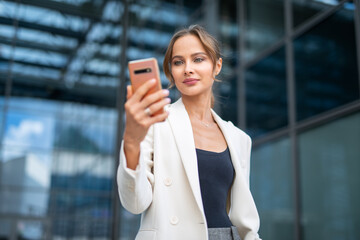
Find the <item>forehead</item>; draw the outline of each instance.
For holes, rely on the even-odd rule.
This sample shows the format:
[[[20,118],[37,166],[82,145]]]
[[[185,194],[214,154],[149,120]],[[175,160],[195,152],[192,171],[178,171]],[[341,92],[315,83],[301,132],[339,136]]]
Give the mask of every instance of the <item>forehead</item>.
[[[206,52],[201,42],[198,37],[189,34],[181,37],[174,42],[172,54],[174,56],[185,56],[190,55],[194,53],[201,52]]]

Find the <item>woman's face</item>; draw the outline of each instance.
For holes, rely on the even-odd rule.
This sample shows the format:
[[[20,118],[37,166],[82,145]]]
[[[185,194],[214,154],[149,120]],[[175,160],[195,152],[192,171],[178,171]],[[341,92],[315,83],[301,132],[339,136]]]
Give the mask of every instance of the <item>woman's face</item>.
[[[220,58],[217,62],[215,68],[213,66],[212,60],[207,54],[199,39],[193,35],[185,35],[174,42],[171,63],[171,72],[176,86],[182,95],[190,96],[194,96],[206,93],[211,93],[211,90],[215,77],[221,69],[222,59]]]

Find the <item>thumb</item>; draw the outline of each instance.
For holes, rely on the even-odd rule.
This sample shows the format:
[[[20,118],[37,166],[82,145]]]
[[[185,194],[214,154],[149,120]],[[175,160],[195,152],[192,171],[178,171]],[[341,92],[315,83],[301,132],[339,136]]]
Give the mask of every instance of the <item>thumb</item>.
[[[127,99],[128,101],[129,97],[130,99],[133,94],[132,87],[133,86],[129,85],[127,87]]]

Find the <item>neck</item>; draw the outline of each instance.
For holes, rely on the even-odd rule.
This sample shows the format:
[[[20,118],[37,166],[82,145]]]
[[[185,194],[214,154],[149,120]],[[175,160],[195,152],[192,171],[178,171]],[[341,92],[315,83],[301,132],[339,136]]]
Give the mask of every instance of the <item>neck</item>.
[[[205,94],[197,96],[187,96],[183,95],[182,98],[183,103],[190,117],[190,118],[194,116],[201,121],[212,122],[211,105],[211,91],[209,94]]]

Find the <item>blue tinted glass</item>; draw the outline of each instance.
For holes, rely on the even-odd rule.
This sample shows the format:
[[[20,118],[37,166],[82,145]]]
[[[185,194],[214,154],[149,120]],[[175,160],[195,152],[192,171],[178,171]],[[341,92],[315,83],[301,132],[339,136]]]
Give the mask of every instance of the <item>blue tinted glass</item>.
[[[286,81],[285,56],[284,48],[282,48],[259,62],[247,70],[245,75],[246,77],[246,121],[247,130],[251,136],[259,136],[273,130],[283,127],[287,125],[287,104]]]
[[[359,207],[360,195],[359,189],[360,177],[359,173],[360,165],[360,150],[359,146],[360,140],[360,112],[351,116],[343,118],[300,134],[299,138],[299,142],[301,189],[302,226],[305,240],[316,239],[360,239],[360,205]]]
[[[246,21],[245,38],[246,43],[245,56],[246,59],[251,59],[264,50],[272,45],[276,42],[280,40],[284,35],[284,0],[274,0],[270,1],[266,0],[245,0],[246,15]]]
[[[296,94],[297,100],[297,119],[301,120],[353,101],[359,98],[359,85],[357,64],[355,38],[353,11],[344,9],[338,12],[303,35],[294,41],[295,61]]]
[[[254,148],[252,153],[251,168],[251,190],[261,219],[260,236],[262,239],[275,240],[288,240],[293,238],[295,226],[294,222],[293,187],[293,167],[291,159],[289,138],[279,140],[265,144]]]

